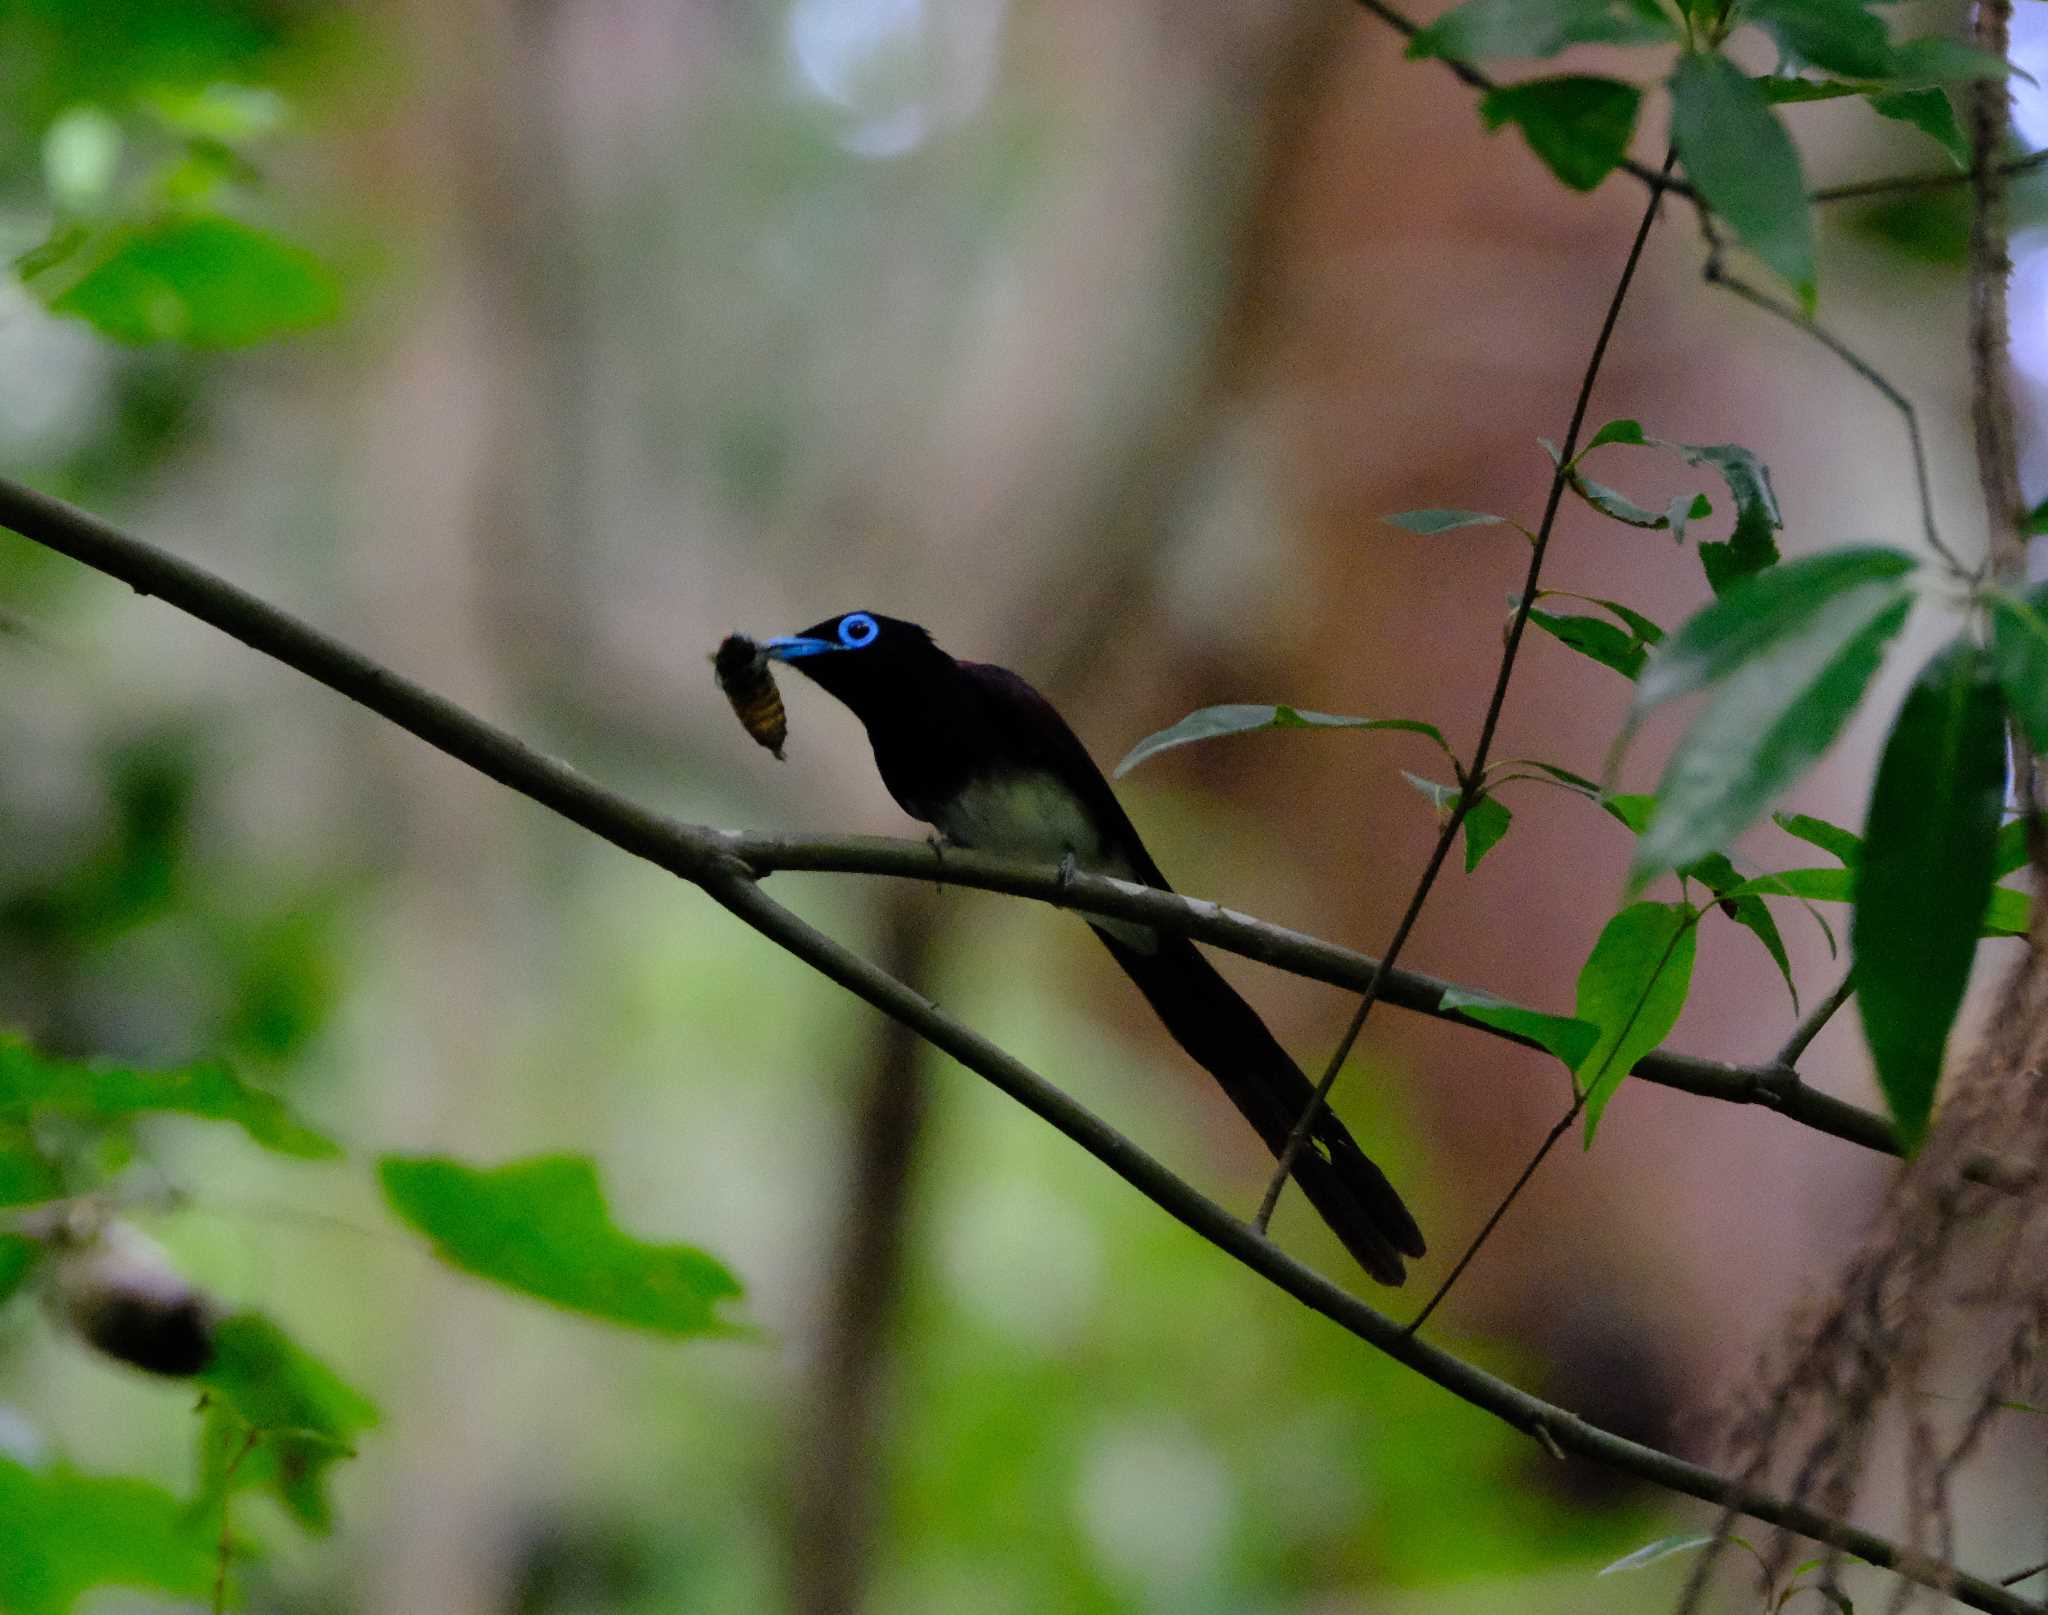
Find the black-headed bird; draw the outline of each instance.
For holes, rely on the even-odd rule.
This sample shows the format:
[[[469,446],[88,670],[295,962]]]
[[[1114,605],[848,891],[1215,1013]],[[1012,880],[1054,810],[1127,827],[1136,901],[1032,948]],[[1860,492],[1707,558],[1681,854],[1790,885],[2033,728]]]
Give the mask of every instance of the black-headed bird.
[[[945,842],[1172,890],[1085,747],[1049,702],[1016,673],[994,665],[955,660],[917,624],[856,610],[763,645],[767,656],[793,666],[848,706],[865,725],[883,784],[906,813],[934,827]],[[1208,1071],[1277,1157],[1313,1097],[1313,1087],[1247,1002],[1224,980],[1189,938],[1124,920],[1090,916],[1087,921],[1181,1046]],[[1372,1278],[1394,1286],[1405,1279],[1404,1258],[1424,1255],[1422,1234],[1395,1189],[1334,1114],[1323,1109],[1292,1171],[1310,1202]]]

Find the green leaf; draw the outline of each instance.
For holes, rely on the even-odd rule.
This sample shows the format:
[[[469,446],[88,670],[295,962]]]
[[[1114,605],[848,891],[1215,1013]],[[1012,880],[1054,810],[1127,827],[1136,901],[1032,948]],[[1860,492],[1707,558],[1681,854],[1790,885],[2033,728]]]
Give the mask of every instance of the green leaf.
[[[1580,614],[1554,614],[1532,611],[1530,620],[1575,649],[1633,679],[1641,673],[1648,649],[1664,640],[1664,630],[1652,620],[1617,601],[1556,590],[1545,590],[1538,598],[1575,598],[1609,613],[1625,627],[1625,633]]]
[[[1703,542],[1696,547],[1710,588],[1717,597],[1726,593],[1735,584],[1776,564],[1781,556],[1769,529],[1739,515],[1735,529],[1727,541]]]
[[[1689,497],[1682,495],[1675,497],[1667,508],[1665,520],[1676,542],[1683,543],[1689,521],[1704,519],[1712,515],[1712,505],[1704,494]]]
[[[1993,877],[2000,880],[2029,862],[2030,852],[2027,818],[2021,816],[2001,825],[1997,838]]]
[[[0,1122],[0,1208],[31,1205],[60,1197],[64,1192],[62,1181],[56,1169],[37,1147],[31,1130],[22,1121],[11,1124]]]
[[[1617,418],[1604,424],[1598,429],[1580,452],[1578,459],[1604,445],[1616,443],[1641,446],[1649,442],[1639,421],[1626,418]]]
[[[1569,75],[1498,88],[1484,95],[1478,111],[1490,132],[1510,122],[1519,126],[1532,151],[1569,187],[1582,192],[1591,191],[1626,158],[1642,95],[1634,85],[1604,77]]]
[[[1992,879],[2005,776],[2002,709],[1988,654],[1961,636],[1925,668],[1908,693],[1877,770],[1851,929],[1857,1001],[1883,1093],[1906,1147],[1916,1148],[1925,1134],[1941,1072],[1947,1036],[1967,985]]]
[[[1600,1037],[1599,1028],[1587,1021],[1542,1012],[1512,1004],[1486,994],[1453,987],[1438,1001],[1441,1010],[1455,1011],[1466,1018],[1509,1033],[1536,1044],[1576,1072]]]
[[[171,129],[193,139],[232,145],[251,143],[277,132],[290,120],[290,105],[277,91],[264,87],[216,81],[188,88],[160,85],[152,86],[145,99],[150,112]]]
[[[1655,796],[1647,793],[1606,793],[1599,798],[1601,807],[1633,833],[1639,835],[1643,832],[1655,807]]]
[[[1673,100],[1672,137],[1689,176],[1712,208],[1762,260],[1792,285],[1803,306],[1811,311],[1817,296],[1814,236],[1799,159],[1789,134],[1756,84],[1724,56],[1689,53],[1681,57],[1670,82]]]
[[[1412,37],[1405,54],[1413,60],[1434,56],[1467,60],[1486,57],[1548,58],[1577,43],[1656,44],[1676,40],[1677,26],[1650,0],[1467,0]]]
[[[1665,630],[1652,619],[1619,602],[1601,597],[1578,596],[1614,615],[1646,646],[1656,646],[1665,638]],[[1560,593],[1563,591],[1546,591],[1546,593]]]
[[[1999,590],[1985,596],[1993,630],[1992,655],[1996,676],[2009,709],[2037,753],[2048,753],[2048,584],[2020,599]]]
[[[1686,622],[1659,648],[1639,684],[1631,709],[1630,726],[1661,702],[1702,690],[1755,659],[1773,644],[1803,634],[1831,600],[1874,583],[1893,583],[1906,577],[1919,563],[1903,551],[1871,546],[1843,548],[1787,563],[1749,581],[1739,593],[1715,601]]]
[[[41,1258],[44,1248],[39,1242],[19,1235],[0,1234],[0,1304],[4,1304],[24,1285]]]
[[[1789,958],[1776,922],[1763,898],[1755,895],[1730,895],[1743,880],[1726,854],[1716,851],[1678,871],[1683,876],[1700,881],[1721,900],[1714,904],[1715,909],[1755,935],[1778,969],[1790,995],[1794,1012],[1799,1011],[1800,1001]]]
[[[1423,509],[1394,514],[1382,518],[1387,523],[1419,534],[1430,535],[1469,526],[1503,524],[1505,519],[1489,513],[1454,509]]]
[[[1597,798],[1602,793],[1599,784],[1588,777],[1553,764],[1533,759],[1522,759],[1520,765],[1538,769],[1561,785],[1583,794]]]
[[[1771,820],[1783,831],[1834,856],[1847,868],[1853,869],[1860,863],[1863,843],[1861,837],[1842,827],[1810,815],[1774,813]]]
[[[1768,467],[1738,442],[1677,442],[1670,444],[1688,463],[1719,472],[1735,504],[1735,529],[1724,542],[1700,545],[1700,565],[1706,568],[1706,580],[1716,595],[1726,594],[1733,583],[1778,564],[1778,543],[1771,535],[1785,524]]]
[[[182,1501],[159,1487],[127,1477],[95,1477],[60,1466],[33,1469],[0,1455],[0,1520],[5,1526],[4,1548],[0,1548],[0,1609],[11,1615],[66,1615],[86,1592],[104,1585],[146,1589],[185,1601],[207,1597],[214,1582],[216,1545]]]
[[[1696,914],[1686,905],[1638,901],[1610,919],[1581,972],[1578,983],[1576,1016],[1599,1027],[1600,1037],[1574,1070],[1586,1095],[1586,1145],[1590,1149],[1601,1115],[1616,1088],[1641,1057],[1657,1047],[1670,1032],[1686,1002],[1696,948]]]
[[[1638,429],[1635,435],[1617,434],[1607,441],[1665,448],[1681,454],[1691,466],[1713,469],[1727,485],[1736,508],[1736,524],[1729,541],[1700,545],[1701,559],[1717,595],[1735,581],[1775,564],[1779,555],[1771,534],[1782,527],[1782,517],[1767,469],[1750,450],[1735,444],[1690,444],[1646,437],[1633,421],[1614,424]],[[1712,506],[1703,494],[1673,499],[1661,517],[1609,488],[1582,480],[1573,472],[1570,485],[1583,498],[1616,519],[1641,528],[1669,528],[1681,543],[1689,522],[1712,515]]]
[[[1531,609],[1528,619],[1530,623],[1581,654],[1634,680],[1640,676],[1647,658],[1647,649],[1641,640],[1611,623],[1584,614],[1555,614]]]
[[[1655,1540],[1602,1568],[1597,1574],[1604,1575],[1639,1569],[1676,1554],[1698,1550],[1714,1542],[1715,1534],[1695,1532],[1669,1535]]]
[[[1680,876],[1701,881],[1719,900],[1713,905],[1734,922],[1753,932],[1779,969],[1797,1011],[1799,998],[1786,949],[1774,918],[1760,896],[1748,893],[1735,867],[1723,852],[1713,851],[1676,871]],[[1640,835],[1647,825],[1657,799],[1652,795],[1611,793],[1600,798],[1600,805],[1634,834]],[[1833,933],[1816,914],[1833,952]]]
[[[717,1304],[741,1294],[741,1286],[725,1267],[702,1251],[686,1245],[643,1243],[613,1225],[592,1163],[585,1157],[558,1155],[519,1160],[495,1169],[476,1169],[447,1158],[386,1156],[378,1171],[387,1198],[398,1215],[432,1240],[443,1260],[468,1272],[571,1310],[670,1335],[730,1332],[734,1327],[717,1316]]]
[[[1640,529],[1663,530],[1670,525],[1668,512],[1660,514],[1638,504],[1617,490],[1584,477],[1574,470],[1567,476],[1567,485],[1582,499],[1612,519]]]
[[[1883,22],[1858,0],[1744,0],[1743,15],[1769,32],[1784,52],[1824,70],[1854,79],[1882,79],[1891,71],[1893,60],[1888,32]]]
[[[1993,886],[1990,893],[1990,900],[1980,934],[1989,937],[2024,937],[2030,935],[2032,901],[2029,893],[2001,886]]]
[[[1488,797],[1481,797],[1466,816],[1461,828],[1465,842],[1465,866],[1468,873],[1475,870],[1488,851],[1507,833],[1512,817],[1507,807]],[[1455,787],[1441,784],[1403,770],[1403,779],[1432,802],[1441,823],[1446,821],[1459,803],[1462,793]]]
[[[1201,708],[1179,722],[1140,741],[1117,765],[1112,776],[1119,779],[1146,760],[1175,747],[1210,739],[1271,729],[1326,728],[1405,732],[1423,735],[1450,755],[1441,733],[1434,725],[1412,719],[1373,719],[1339,716],[1280,705],[1228,704]]]
[[[1721,474],[1737,510],[1736,524],[1727,542],[1699,544],[1698,551],[1710,586],[1718,597],[1740,580],[1776,565],[1780,556],[1772,534],[1782,527],[1782,517],[1766,467],[1748,450],[1736,444],[1674,445],[1693,465],[1712,468]]]
[[[1730,841],[1825,753],[1858,704],[1912,605],[1901,583],[1878,580],[1828,598],[1792,632],[1785,634],[1723,679],[1676,747],[1659,782],[1657,808],[1637,848],[1630,879],[1637,888],[1663,870],[1689,863]],[[1757,581],[1725,597],[1738,602]]]
[[[1889,78],[1900,84],[1941,84],[1967,80],[2017,77],[2029,83],[2035,82],[2032,76],[1997,56],[1947,36],[1934,35],[1905,41],[1893,47]]]
[[[343,1153],[336,1143],[300,1122],[277,1097],[246,1085],[225,1064],[206,1062],[160,1070],[56,1059],[40,1055],[18,1040],[0,1036],[0,1116],[50,1111],[102,1122],[148,1112],[174,1113],[237,1124],[261,1146],[306,1159],[334,1158]]]
[[[40,262],[28,282],[54,313],[83,319],[113,340],[134,344],[173,341],[204,349],[249,346],[333,321],[341,311],[340,285],[331,271],[306,250],[228,217],[172,217],[81,245],[90,258],[76,264]]]
[[[1727,895],[1738,898],[1753,894],[1765,897],[1787,897],[1802,901],[1851,902],[1855,897],[1855,869],[1815,867],[1770,872],[1752,877]],[[1989,937],[2020,937],[2029,933],[2032,901],[2026,891],[1994,885],[1988,894],[1990,899],[1979,934]]]
[[[1776,75],[1767,75],[1754,81],[1773,105],[1794,104],[1845,98],[1866,93],[1866,86],[1835,81]]]
[[[1881,116],[1915,126],[1936,141],[1959,169],[1967,168],[1970,161],[1970,144],[1957,119],[1954,108],[1945,91],[1937,87],[1869,94],[1868,104]]]
[[[1465,866],[1467,873],[1474,871],[1487,853],[1503,839],[1510,827],[1512,816],[1505,804],[1490,796],[1482,796],[1476,800],[1465,818],[1461,828],[1465,843]]]
[[[214,1360],[198,1377],[214,1398],[202,1436],[202,1498],[217,1505],[231,1488],[272,1487],[288,1510],[308,1531],[325,1532],[333,1520],[326,1484],[331,1465],[353,1455],[355,1438],[378,1422],[378,1410],[323,1363],[295,1344],[278,1326],[258,1313],[246,1312],[223,1319],[216,1327]]]
[[[2048,500],[2044,500],[2031,509],[2022,519],[2018,530],[2022,536],[2039,536],[2048,532]]]

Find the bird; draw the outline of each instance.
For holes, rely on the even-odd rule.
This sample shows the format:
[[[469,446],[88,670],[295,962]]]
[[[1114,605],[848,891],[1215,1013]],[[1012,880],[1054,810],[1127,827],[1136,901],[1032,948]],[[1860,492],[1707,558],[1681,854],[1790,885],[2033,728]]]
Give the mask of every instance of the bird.
[[[1016,673],[996,665],[954,659],[917,623],[857,609],[762,644],[766,657],[792,667],[844,704],[864,723],[882,783],[903,811],[935,829],[941,842],[1172,890],[1089,751],[1047,699]],[[1088,915],[1089,925],[1183,1050],[1209,1073],[1277,1158],[1314,1096],[1314,1088],[1247,1001],[1232,988],[1189,938],[1124,919]],[[1396,1190],[1333,1112],[1324,1106],[1293,1165],[1294,1180],[1364,1271],[1381,1284],[1401,1285],[1406,1261],[1427,1251],[1420,1229]]]

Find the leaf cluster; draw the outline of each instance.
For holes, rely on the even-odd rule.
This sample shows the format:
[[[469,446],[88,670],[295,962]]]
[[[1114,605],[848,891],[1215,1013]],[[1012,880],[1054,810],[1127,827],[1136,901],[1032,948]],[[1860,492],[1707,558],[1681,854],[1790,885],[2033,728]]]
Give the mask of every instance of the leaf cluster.
[[[2048,585],[2023,597],[1971,582],[1974,621],[1919,671],[1885,743],[1863,836],[1806,815],[1779,815],[1780,828],[1827,851],[1840,865],[1743,873],[1725,850],[1825,754],[1856,712],[1923,591],[1922,563],[1902,549],[1857,544],[1782,563],[1774,536],[1784,525],[1767,466],[1741,445],[1676,443],[1650,437],[1634,419],[1601,426],[1569,464],[1547,443],[1559,476],[1591,508],[1628,527],[1684,537],[1712,508],[1704,495],[1679,496],[1660,513],[1583,474],[1585,457],[1611,445],[1666,449],[1722,480],[1736,515],[1729,538],[1696,546],[1714,600],[1673,632],[1619,600],[1546,589],[1525,613],[1530,627],[1630,681],[1633,695],[1605,768],[1610,778],[1646,718],[1666,704],[1690,697],[1695,710],[1653,793],[1624,793],[1553,761],[1507,758],[1474,779],[1433,723],[1417,718],[1346,718],[1282,706],[1206,708],[1135,747],[1118,772],[1180,744],[1272,727],[1420,733],[1446,753],[1456,784],[1403,774],[1464,837],[1468,874],[1507,836],[1514,819],[1499,793],[1522,783],[1561,789],[1596,804],[1636,835],[1625,906],[1605,925],[1581,971],[1576,1012],[1567,1018],[1458,992],[1440,1006],[1544,1047],[1569,1068],[1591,1140],[1617,1083],[1671,1028],[1686,1002],[1699,920],[1717,910],[1754,935],[1800,1000],[1772,903],[1802,904],[1835,949],[1835,933],[1813,903],[1851,903],[1849,939],[1860,1016],[1892,1118],[1908,1148],[1925,1136],[1951,1027],[1981,938],[2024,934],[2030,917],[2027,894],[1997,883],[2025,860],[2026,824],[2004,821],[2006,725],[2048,748]],[[1517,524],[1484,512],[1439,508],[1389,517],[1391,524],[1421,535]],[[1640,900],[1645,886],[1673,875],[1687,894],[1674,904]]]
[[[1790,284],[1809,313],[1819,296],[1815,240],[1803,167],[1781,108],[1799,102],[1857,98],[1878,114],[1925,132],[1960,169],[1969,150],[1946,89],[1965,80],[2005,77],[2009,65],[1939,34],[1896,40],[1871,0],[1465,0],[1412,37],[1408,55],[1463,63],[1491,59],[1547,59],[1584,44],[1677,48],[1660,84],[1670,101],[1671,142],[1696,193],[1766,265]],[[1610,76],[1570,73],[1491,87],[1479,103],[1480,118],[1489,131],[1513,125],[1556,176],[1573,189],[1590,191],[1626,160],[1640,114],[1646,86]],[[1752,30],[1767,36],[1779,55],[1775,72],[1754,77],[1722,50],[1731,37]]]

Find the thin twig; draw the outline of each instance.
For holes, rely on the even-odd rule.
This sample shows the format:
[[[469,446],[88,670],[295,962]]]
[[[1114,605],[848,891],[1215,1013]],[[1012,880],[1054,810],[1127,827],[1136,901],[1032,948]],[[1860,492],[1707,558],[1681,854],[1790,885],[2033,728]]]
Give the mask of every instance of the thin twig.
[[[2008,1587],[2048,1571],[2048,1560],[1999,1578],[1999,1585]]]
[[[901,877],[1004,893],[1085,914],[1129,920],[1171,931],[1310,980],[1361,992],[1371,985],[1382,963],[1371,955],[1223,907],[1214,902],[1078,871],[1064,880],[1055,866],[1025,864],[987,853],[951,848],[941,856],[926,842],[861,836],[819,837],[690,829],[761,876],[777,870]],[[1664,1087],[1723,1102],[1757,1105],[1833,1137],[1895,1157],[1902,1152],[1891,1120],[1813,1087],[1776,1062],[1740,1066],[1674,1050],[1656,1050],[1640,1059],[1629,1074]],[[1517,1046],[1539,1048],[1534,1040],[1466,1018],[1441,1004],[1445,994],[1474,989],[1409,968],[1385,969],[1380,998],[1394,1007],[1437,1018]],[[1971,1164],[1968,1177],[1990,1186],[2015,1190],[2032,1180],[2031,1168],[1987,1158]]]
[[[1584,1108],[1585,1094],[1580,1092],[1563,1115],[1551,1128],[1518,1177],[1449,1272],[1405,1329],[1412,1336],[1421,1329],[1475,1258],[1554,1147],[1570,1129]]]
[[[1267,1228],[1284,1186],[1340,1071],[1381,993],[1385,971],[1397,962],[1460,829],[1482,791],[1482,782],[1522,640],[1538,593],[1540,576],[1595,383],[1662,201],[1662,185],[1653,186],[1581,379],[1540,524],[1535,534],[1524,582],[1508,630],[1494,685],[1470,763],[1460,767],[1460,790],[1381,963],[1279,1157],[1253,1223],[1262,1230]],[[1675,147],[1665,156],[1664,175],[1676,162]]]
[[[1925,541],[1957,577],[1966,579],[1973,575],[1940,536],[1934,512],[1928,464],[1915,406],[1891,381],[1841,339],[1791,303],[1757,287],[1726,269],[1723,243],[1705,206],[1698,206],[1697,217],[1708,251],[1702,274],[1708,284],[1720,286],[1747,303],[1793,326],[1822,344],[1899,411],[1909,441]]]
[[[259,1444],[265,1432],[259,1426],[250,1425],[241,1443],[223,1469],[220,1483],[222,1488],[221,1520],[217,1546],[217,1564],[212,1603],[213,1615],[223,1615],[227,1607],[227,1584],[233,1552],[231,1523],[233,1494],[232,1483],[239,1468]]]
[[[1970,171],[1947,170],[1917,175],[1899,176],[1836,185],[1812,192],[1808,199],[1816,204],[1953,188],[1971,183],[1975,175]],[[2027,175],[2048,164],[2048,148],[1989,166],[1989,172],[2006,179]]]
[[[1447,1295],[1493,1233],[1555,1145],[1571,1127],[1609,1071],[1614,1058],[1628,1038],[1679,943],[1697,922],[1697,915],[1677,927],[1601,1063],[1582,1084],[1573,1073],[1573,1098],[1566,1112],[1550,1130],[1516,1180],[1454,1266],[1407,1327],[1411,1335],[1420,1330]]]
[[[1854,993],[1853,967],[1831,992],[1804,1017],[1789,1036],[1771,1063],[1787,1070],[1793,1069],[1808,1047]]]
[[[1403,1330],[1397,1322],[1285,1253],[1255,1228],[1233,1216],[1014,1057],[767,897],[729,838],[665,818],[602,789],[473,715],[227,582],[48,496],[0,479],[0,524],[171,604],[348,697],[449,755],[623,849],[687,879],[746,924],[867,1003],[903,1023],[1041,1118],[1192,1231],[1300,1302],[1444,1389],[1526,1433],[1542,1428],[1557,1447],[1679,1493],[1722,1505],[1858,1555],[1995,1615],[2039,1615],[2032,1604],[1985,1580],[1907,1553],[1897,1543],[1591,1424]]]

